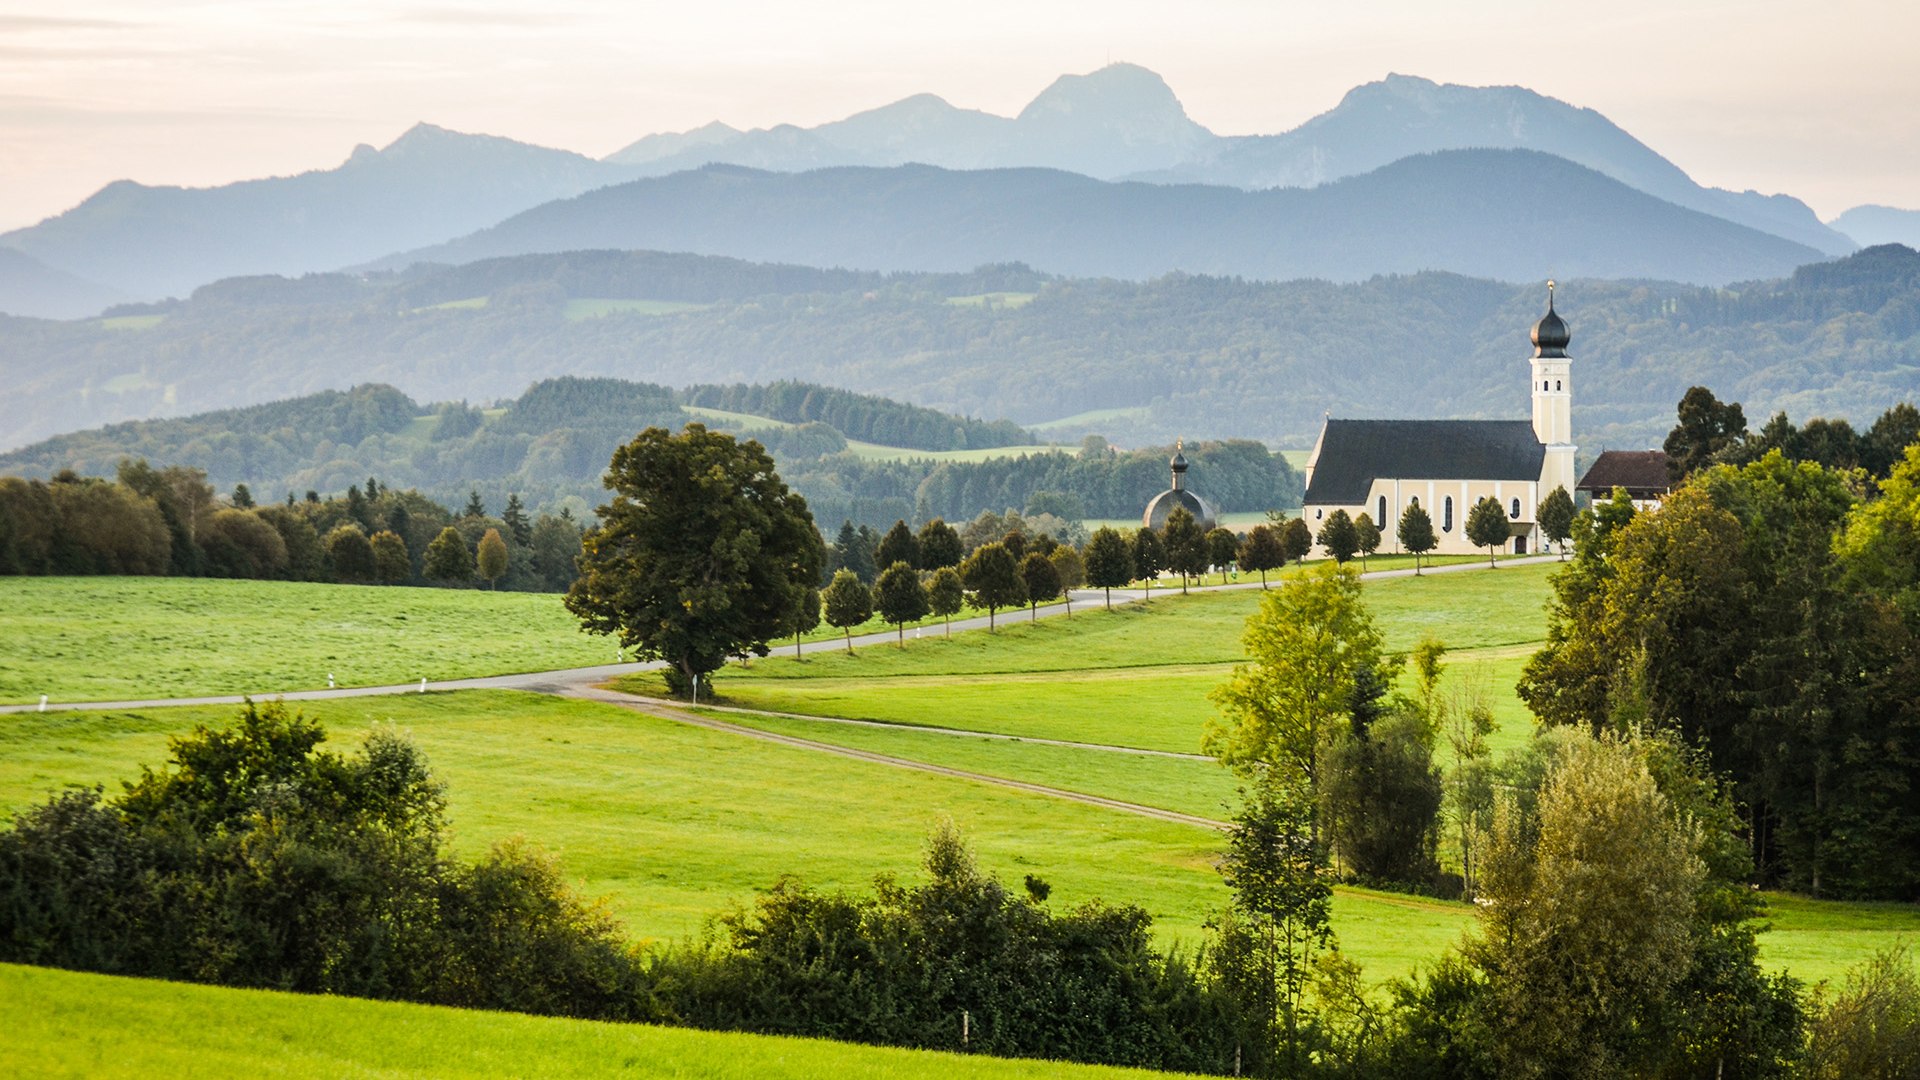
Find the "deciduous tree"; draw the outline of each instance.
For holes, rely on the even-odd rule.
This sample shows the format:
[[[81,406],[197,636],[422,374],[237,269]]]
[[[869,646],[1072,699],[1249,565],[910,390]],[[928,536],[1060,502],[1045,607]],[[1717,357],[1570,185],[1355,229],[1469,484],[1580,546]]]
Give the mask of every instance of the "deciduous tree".
[[[1538,523],[1544,538],[1557,546],[1561,559],[1565,560],[1565,542],[1571,535],[1576,510],[1572,498],[1563,485],[1557,487],[1541,501],[1538,510]]]
[[[465,584],[476,576],[475,558],[457,528],[450,525],[441,530],[425,551],[424,576],[448,585]]]
[[[1088,583],[1105,591],[1107,608],[1111,608],[1111,588],[1128,586],[1135,577],[1133,555],[1124,537],[1117,530],[1103,525],[1093,533],[1088,542],[1085,557],[1086,578]]]
[[[488,528],[478,544],[476,551],[476,567],[478,576],[486,580],[491,590],[495,587],[499,578],[506,573],[508,566],[508,550],[503,537],[497,529]]]
[[[411,559],[403,539],[396,533],[389,530],[381,530],[370,538],[376,566],[376,576],[380,583],[390,585],[404,584],[411,579],[412,573]]]
[[[1484,496],[1470,510],[1465,525],[1466,536],[1477,546],[1489,548],[1489,566],[1495,565],[1495,556],[1511,538],[1512,532],[1507,513],[1498,500]]]
[[[1397,539],[1402,549],[1415,556],[1416,576],[1420,573],[1422,556],[1437,547],[1437,539],[1429,514],[1415,500],[1411,502],[1401,515],[1397,529]]]
[[[873,616],[873,593],[852,571],[844,569],[836,572],[828,586],[821,594],[825,620],[829,625],[842,629],[846,637],[846,646],[849,653],[853,651],[851,643],[851,629],[868,621]]]
[[[906,560],[896,560],[881,573],[874,588],[874,605],[883,620],[896,625],[899,646],[904,648],[904,622],[921,619],[929,613],[929,598],[918,573]]]
[[[1303,518],[1290,518],[1279,528],[1282,551],[1288,560],[1302,562],[1311,550],[1313,542],[1313,536],[1310,528]]]
[[[1379,526],[1368,513],[1363,512],[1353,521],[1358,552],[1362,558],[1364,573],[1367,558],[1377,551],[1382,541],[1382,534]]]
[[[1270,524],[1259,524],[1252,527],[1247,534],[1237,555],[1237,562],[1241,569],[1260,573],[1263,590],[1267,587],[1267,571],[1283,568],[1287,558],[1281,544],[1278,530]]]
[[[943,567],[957,567],[965,554],[959,533],[941,518],[934,518],[921,527],[917,537],[921,569],[937,570]]]
[[[1239,539],[1231,530],[1223,527],[1216,527],[1206,534],[1210,564],[1221,574],[1221,584],[1226,584],[1229,567],[1236,562],[1238,555]]]
[[[876,550],[876,564],[884,570],[899,562],[904,562],[911,568],[920,569],[921,561],[918,542],[913,532],[904,520],[898,520],[882,538]]]
[[[951,616],[962,610],[964,603],[964,584],[958,570],[951,566],[944,566],[934,571],[928,590],[929,607],[932,614],[942,617],[945,622],[946,636],[951,637]]]
[[[652,427],[615,451],[604,483],[616,494],[599,512],[602,524],[584,534],[579,576],[565,602],[590,631],[616,635],[640,657],[668,661],[670,686],[679,693],[694,689],[701,674],[718,669],[730,655],[767,655],[769,640],[784,636],[794,609],[819,580],[825,552],[804,499],[788,490],[763,447],[692,423],[677,435]]]
[[[1337,564],[1343,564],[1351,559],[1359,548],[1359,537],[1352,519],[1344,509],[1335,509],[1324,521],[1316,538],[1317,542]]]
[[[355,524],[341,524],[328,533],[324,545],[335,580],[343,583],[366,584],[375,581],[376,569],[373,551],[366,534]]]
[[[1026,600],[1026,592],[1018,564],[1005,546],[991,542],[975,550],[960,567],[960,574],[974,606],[989,609],[990,633],[994,628],[994,616],[998,607],[1016,605]]]
[[[1143,527],[1133,533],[1130,548],[1131,559],[1135,573],[1144,580],[1149,591],[1160,572],[1167,567],[1167,558],[1164,546],[1159,537],[1152,529]]]
[[[1032,551],[1021,561],[1020,572],[1030,610],[1030,621],[1037,621],[1037,604],[1060,596],[1061,586],[1058,571],[1049,557],[1037,551]]]
[[[1162,540],[1169,569],[1181,575],[1183,594],[1187,593],[1189,576],[1204,576],[1209,563],[1209,552],[1205,534],[1191,513],[1183,507],[1177,507],[1169,515],[1162,532]]]

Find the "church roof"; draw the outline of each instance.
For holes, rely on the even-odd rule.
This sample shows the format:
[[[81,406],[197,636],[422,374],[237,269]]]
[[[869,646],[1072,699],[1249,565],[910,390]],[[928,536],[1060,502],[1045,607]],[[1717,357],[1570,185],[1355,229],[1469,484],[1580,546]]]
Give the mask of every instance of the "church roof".
[[[1601,453],[1576,486],[1576,490],[1607,496],[1617,487],[1626,489],[1631,497],[1647,498],[1663,494],[1669,490],[1671,483],[1667,467],[1667,454],[1660,450],[1606,451]]]
[[[1203,530],[1211,530],[1217,523],[1212,509],[1205,501],[1190,490],[1177,488],[1163,491],[1149,502],[1143,514],[1143,527],[1155,530],[1163,529],[1167,519],[1174,509],[1183,507],[1189,511]]]
[[[1538,481],[1546,453],[1529,420],[1351,420],[1329,419],[1325,422],[1305,502],[1311,505],[1352,505],[1364,502],[1375,479]]]

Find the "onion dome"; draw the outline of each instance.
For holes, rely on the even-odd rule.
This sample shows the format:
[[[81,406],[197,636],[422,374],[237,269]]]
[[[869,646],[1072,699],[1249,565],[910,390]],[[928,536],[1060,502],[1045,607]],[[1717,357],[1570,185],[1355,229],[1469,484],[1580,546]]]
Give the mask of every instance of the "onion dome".
[[[1174,509],[1184,508],[1194,517],[1204,531],[1215,527],[1217,520],[1214,511],[1204,499],[1184,488],[1184,478],[1188,465],[1183,453],[1183,440],[1177,440],[1175,454],[1170,461],[1171,487],[1155,496],[1146,507],[1142,519],[1143,527],[1156,531],[1164,527],[1167,518]]]
[[[1535,347],[1535,356],[1541,358],[1563,358],[1567,355],[1565,350],[1570,343],[1570,330],[1566,322],[1555,313],[1553,300],[1554,282],[1549,281],[1549,312],[1535,325],[1529,336]]]

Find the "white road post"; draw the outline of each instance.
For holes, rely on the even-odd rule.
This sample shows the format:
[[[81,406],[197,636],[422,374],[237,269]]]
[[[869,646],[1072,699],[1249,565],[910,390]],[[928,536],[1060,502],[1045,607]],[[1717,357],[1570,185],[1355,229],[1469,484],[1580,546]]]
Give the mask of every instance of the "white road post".
[[[424,694],[427,690],[427,677],[422,677],[420,681],[419,693]]]
[[[40,696],[38,711],[43,713],[47,710],[48,700],[48,695],[44,694]]]
[[[328,688],[332,689],[336,688],[334,673],[329,672],[327,677],[328,683]]]

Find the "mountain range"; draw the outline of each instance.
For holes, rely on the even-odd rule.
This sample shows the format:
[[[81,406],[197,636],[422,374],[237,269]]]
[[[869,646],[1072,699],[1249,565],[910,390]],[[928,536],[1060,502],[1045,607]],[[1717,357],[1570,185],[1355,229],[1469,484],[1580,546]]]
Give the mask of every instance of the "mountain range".
[[[1291,131],[1274,135],[1218,136],[1191,119],[1164,80],[1143,68],[1119,63],[1086,75],[1064,75],[1012,118],[961,108],[926,93],[820,126],[739,131],[716,123],[684,133],[647,136],[599,161],[565,151],[419,125],[382,150],[362,145],[337,168],[195,190],[116,181],[62,215],[0,236],[0,247],[29,255],[47,270],[26,276],[0,268],[0,311],[55,318],[96,310],[113,295],[155,300],[230,275],[308,272],[395,261],[392,255],[458,242],[475,248],[494,241],[460,240],[532,209],[611,185],[668,177],[714,163],[797,176],[792,199],[845,186],[848,168],[866,169],[868,189],[925,189],[934,173],[909,164],[985,173],[992,178],[938,184],[1003,208],[1036,185],[1030,170],[1054,170],[1121,186],[1078,189],[1112,208],[1153,203],[1165,228],[1193,220],[1195,236],[1236,237],[1219,208],[1275,207],[1309,194],[1388,172],[1387,179],[1350,186],[1326,198],[1351,220],[1394,218],[1394,204],[1348,205],[1357,193],[1396,191],[1395,166],[1460,150],[1530,150],[1570,162],[1501,180],[1500,192],[1531,186],[1521,214],[1592,197],[1594,173],[1652,198],[1628,214],[1626,237],[1659,233],[1676,206],[1785,241],[1784,247],[1740,232],[1689,226],[1689,234],[1720,237],[1679,263],[1648,256],[1641,267],[1575,250],[1575,237],[1541,232],[1571,264],[1705,283],[1773,275],[1787,261],[1852,251],[1854,239],[1822,223],[1796,199],[1706,188],[1601,115],[1518,87],[1463,87],[1397,75],[1353,89],[1335,107]],[[1193,240],[1178,244],[1178,258],[1141,259],[1133,274],[1178,269],[1348,277],[1412,268],[1441,268],[1518,280],[1539,275],[1533,262],[1505,260],[1499,240],[1476,244],[1442,221],[1407,230],[1388,261],[1368,261],[1349,251],[1325,262],[1309,257],[1319,240],[1261,262]],[[835,264],[864,269],[928,264],[915,243],[882,236],[866,246],[842,245]],[[1096,235],[1041,269],[1074,274],[1117,262],[1101,253]],[[1033,221],[942,212],[995,238],[1023,238]],[[1841,219],[1879,239],[1911,238],[1910,224],[1867,214]],[[681,230],[688,249],[766,257],[761,250]],[[1486,219],[1487,210],[1434,197],[1419,204],[1437,218]],[[810,229],[805,205],[793,225],[764,205],[748,206],[766,230]],[[980,241],[966,257],[977,262],[1022,258],[1020,248]],[[717,177],[748,175],[722,170],[680,183],[721,200]],[[738,191],[764,197],[771,181],[739,181]],[[714,220],[729,216],[723,200],[700,210]]]

